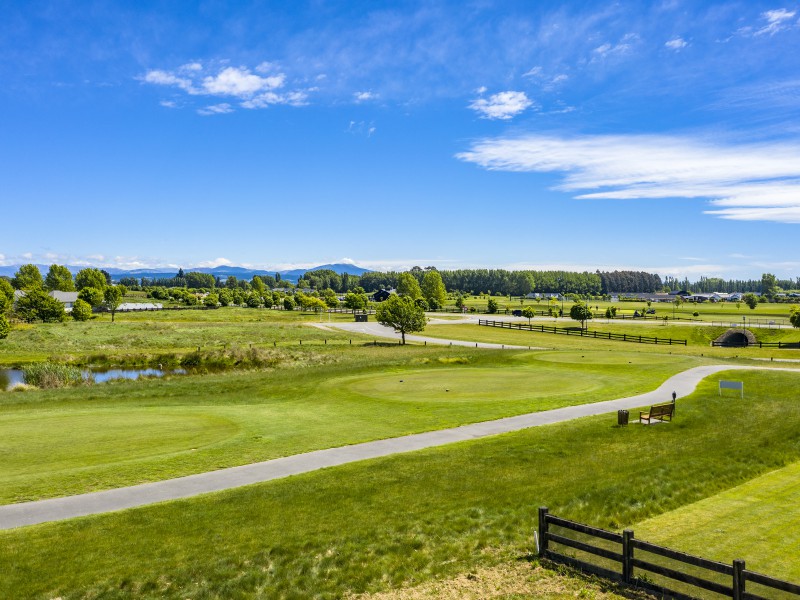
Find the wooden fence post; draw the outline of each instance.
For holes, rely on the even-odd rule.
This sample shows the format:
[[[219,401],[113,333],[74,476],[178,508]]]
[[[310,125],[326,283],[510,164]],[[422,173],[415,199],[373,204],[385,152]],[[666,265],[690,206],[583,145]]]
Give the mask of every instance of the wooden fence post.
[[[546,558],[548,547],[548,525],[547,521],[548,509],[547,507],[541,507],[538,509],[539,527],[539,556],[542,558]]]
[[[733,560],[733,600],[742,600],[745,592],[745,580],[743,571],[745,570],[745,561],[741,559]]]
[[[625,529],[623,532],[622,547],[623,560],[622,565],[622,571],[623,581],[626,583],[630,583],[633,578],[633,566],[632,564],[634,548],[632,542],[634,538],[634,531],[630,529]]]

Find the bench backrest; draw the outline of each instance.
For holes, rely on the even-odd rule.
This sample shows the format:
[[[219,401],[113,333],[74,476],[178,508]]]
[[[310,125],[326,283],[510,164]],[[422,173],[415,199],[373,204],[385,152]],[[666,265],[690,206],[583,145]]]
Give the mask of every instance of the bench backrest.
[[[655,416],[668,415],[672,415],[674,408],[674,404],[668,403],[669,404],[656,405],[652,406],[649,412],[651,417]]]

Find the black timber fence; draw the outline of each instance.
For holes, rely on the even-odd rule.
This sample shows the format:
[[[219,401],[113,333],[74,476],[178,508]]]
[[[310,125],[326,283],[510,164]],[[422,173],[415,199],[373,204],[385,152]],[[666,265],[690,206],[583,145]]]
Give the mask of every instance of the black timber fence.
[[[627,529],[621,534],[554,516],[544,506],[539,511],[539,556],[601,577],[637,587],[662,597],[680,600],[692,600],[708,598],[730,598],[734,600],[764,600],[800,598],[800,585],[748,570],[745,561],[738,559],[728,564],[681,552],[634,538],[634,531]]]
[[[742,343],[724,342],[713,341],[711,346],[720,347],[751,347],[768,348],[791,349],[800,349],[800,342],[758,342],[750,343],[743,341]]]
[[[687,340],[659,337],[603,332],[571,328],[561,328],[552,326],[538,325],[514,322],[487,320],[479,319],[478,325],[485,326],[530,331],[568,335],[575,335],[587,338],[604,339],[631,342],[653,344],[678,345],[687,345]]]

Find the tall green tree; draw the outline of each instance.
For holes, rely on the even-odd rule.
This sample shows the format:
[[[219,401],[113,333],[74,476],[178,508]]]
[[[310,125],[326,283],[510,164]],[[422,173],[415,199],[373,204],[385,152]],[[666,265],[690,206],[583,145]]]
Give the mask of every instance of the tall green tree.
[[[397,287],[397,295],[408,297],[414,300],[423,297],[422,291],[416,277],[409,272],[399,274],[398,278]]]
[[[104,304],[111,314],[113,323],[115,319],[115,314],[122,301],[123,293],[124,293],[120,286],[107,286],[104,291]]]
[[[13,278],[12,283],[15,288],[21,290],[26,290],[39,289],[43,287],[43,279],[41,273],[36,265],[32,264],[25,264],[20,267]]]
[[[790,309],[790,316],[789,320],[793,327],[800,328],[800,309],[797,305],[793,305]]]
[[[10,311],[13,305],[14,297],[14,288],[8,280],[4,278],[0,278],[0,314]]]
[[[105,276],[101,270],[94,268],[85,268],[78,272],[75,277],[75,286],[79,291],[89,287],[95,288],[102,291],[107,287],[107,281]]]
[[[761,294],[772,300],[778,291],[777,277],[773,274],[769,273],[763,273],[761,280]]]
[[[756,308],[759,302],[758,298],[755,294],[751,293],[746,293],[742,298],[745,304],[752,310]]]
[[[75,287],[72,274],[66,267],[62,265],[52,264],[49,269],[44,281],[45,288],[49,290],[55,290],[67,292],[71,291],[75,291]]]
[[[41,289],[26,290],[26,294],[18,299],[15,310],[18,316],[22,319],[29,322],[40,320],[44,322],[59,322],[64,320],[66,316],[65,309],[63,303],[53,298]]]
[[[570,317],[574,320],[581,322],[581,329],[585,329],[585,322],[593,318],[593,314],[589,306],[579,300],[573,304],[570,310]]]
[[[423,276],[421,287],[422,294],[431,309],[436,309],[441,307],[445,304],[447,291],[442,279],[441,274],[435,270],[428,270]]]
[[[85,287],[79,291],[78,298],[88,303],[92,307],[97,307],[101,305],[104,300],[103,290],[93,287]],[[154,295],[153,297],[157,298],[158,296]]]
[[[379,305],[376,311],[376,318],[379,323],[391,327],[397,332],[401,334],[402,343],[404,346],[406,333],[422,332],[427,322],[424,310],[409,296],[401,296],[393,294],[385,301]]]

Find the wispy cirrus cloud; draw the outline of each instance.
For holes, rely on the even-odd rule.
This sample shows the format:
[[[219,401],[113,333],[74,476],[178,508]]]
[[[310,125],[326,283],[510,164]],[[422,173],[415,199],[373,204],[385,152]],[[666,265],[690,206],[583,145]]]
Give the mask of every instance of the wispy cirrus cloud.
[[[198,62],[191,62],[183,65],[172,71],[156,69],[146,72],[140,79],[143,83],[174,88],[182,91],[191,96],[211,96],[226,97],[238,102],[242,108],[255,109],[281,104],[295,106],[301,106],[308,103],[308,89],[285,90],[287,79],[286,74],[278,71],[272,63],[264,62],[255,67],[254,71],[244,66],[235,67],[227,66],[208,67]],[[198,113],[204,115],[223,114],[235,111],[231,103],[222,103],[198,109]],[[173,101],[162,101],[161,105],[173,108],[178,105]]]
[[[706,199],[713,208],[704,213],[731,220],[800,223],[800,142],[778,142],[755,144],[729,144],[709,142],[698,138],[656,135],[587,136],[570,138],[536,135],[522,137],[487,139],[476,142],[468,151],[458,154],[457,158],[491,170],[563,173],[563,182],[555,188],[569,192],[579,192],[576,197],[583,199],[614,199],[697,198]]]
[[[761,14],[761,18],[766,21],[766,24],[755,32],[755,35],[772,35],[795,24],[794,19],[796,12],[781,8],[782,9],[770,10]]]
[[[514,91],[506,91],[494,94],[486,98],[478,98],[471,103],[468,107],[478,112],[481,118],[489,119],[508,120],[521,113],[534,104],[524,92]],[[485,90],[485,88],[479,88],[479,90]]]

